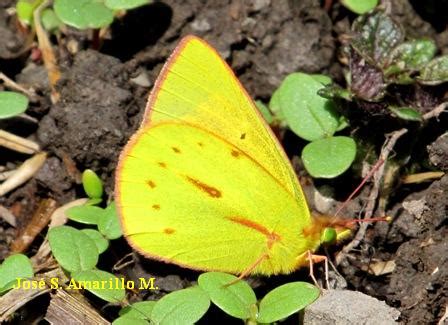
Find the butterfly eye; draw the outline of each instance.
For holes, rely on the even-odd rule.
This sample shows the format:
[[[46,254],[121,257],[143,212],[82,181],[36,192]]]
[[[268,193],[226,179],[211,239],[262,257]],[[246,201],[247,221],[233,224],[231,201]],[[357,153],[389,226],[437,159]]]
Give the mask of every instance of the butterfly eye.
[[[337,233],[335,229],[331,227],[325,227],[322,233],[320,240],[322,245],[331,245],[335,243],[337,239]]]

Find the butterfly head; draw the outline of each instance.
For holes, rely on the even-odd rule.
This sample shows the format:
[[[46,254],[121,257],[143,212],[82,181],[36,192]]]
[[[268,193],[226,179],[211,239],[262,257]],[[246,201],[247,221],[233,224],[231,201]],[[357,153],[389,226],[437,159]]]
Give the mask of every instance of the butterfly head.
[[[344,219],[321,215],[313,215],[313,221],[312,225],[308,228],[304,232],[306,236],[312,236],[317,239],[319,238],[320,245],[329,246],[341,241],[347,238],[351,235],[354,224],[351,220]]]
[[[314,221],[309,231],[315,234],[318,233],[320,237],[320,244],[323,245],[328,246],[344,240],[350,237],[352,233],[352,231],[356,224],[363,222],[370,222],[385,221],[389,222],[391,219],[390,217],[386,217],[363,219],[348,219],[319,215],[314,217]]]

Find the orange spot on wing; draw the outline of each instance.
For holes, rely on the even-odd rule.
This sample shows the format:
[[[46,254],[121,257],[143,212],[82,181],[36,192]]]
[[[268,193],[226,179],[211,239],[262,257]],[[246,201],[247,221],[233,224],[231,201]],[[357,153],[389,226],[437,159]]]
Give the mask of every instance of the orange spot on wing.
[[[155,204],[151,206],[153,207],[152,208],[155,210],[160,210],[160,205],[156,204]]]
[[[167,167],[166,163],[162,162],[158,162],[158,165],[163,168],[166,168]]]
[[[232,150],[231,153],[232,156],[235,157],[239,157],[240,154],[241,153],[236,150]]]
[[[176,147],[172,147],[172,150],[176,153],[181,153],[180,149]]]
[[[267,228],[262,225],[255,222],[251,220],[246,219],[239,217],[227,217],[227,219],[234,222],[247,227],[254,229],[259,232],[267,236],[271,234],[271,233]]]
[[[241,217],[227,217],[227,219],[231,221],[247,227],[255,230],[261,233],[266,236],[268,240],[267,245],[268,243],[268,248],[271,248],[274,243],[275,242],[280,240],[282,238],[277,233],[269,231],[266,227],[262,225],[251,220],[246,219]]]
[[[147,183],[148,184],[150,188],[155,188],[156,186],[156,185],[152,180],[148,180]]]
[[[176,231],[174,229],[170,228],[166,228],[163,230],[165,234],[172,234]]]
[[[212,197],[217,198],[221,197],[222,195],[222,193],[217,189],[211,186],[201,182],[198,180],[187,176],[188,181],[192,183],[194,185],[201,190],[205,192]]]

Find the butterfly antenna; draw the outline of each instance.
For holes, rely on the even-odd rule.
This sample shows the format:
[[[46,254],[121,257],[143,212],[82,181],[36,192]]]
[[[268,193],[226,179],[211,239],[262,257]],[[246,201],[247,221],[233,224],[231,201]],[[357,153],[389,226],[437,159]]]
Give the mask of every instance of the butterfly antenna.
[[[379,168],[384,162],[384,159],[380,158],[365,177],[363,179],[359,185],[356,188],[349,196],[339,208],[335,214],[336,217],[345,207],[346,207],[348,203],[360,190],[364,185],[373,175]],[[368,220],[371,221],[375,221],[373,220]]]

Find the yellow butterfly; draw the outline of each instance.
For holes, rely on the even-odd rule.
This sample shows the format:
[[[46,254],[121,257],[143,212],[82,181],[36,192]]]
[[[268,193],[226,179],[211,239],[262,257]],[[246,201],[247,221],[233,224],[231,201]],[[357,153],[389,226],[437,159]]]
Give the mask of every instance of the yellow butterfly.
[[[132,247],[145,256],[197,270],[218,271],[240,274],[271,274],[289,273],[309,262],[309,252],[315,251],[321,243],[321,234],[333,224],[322,218],[312,218],[296,176],[282,148],[250,98],[229,67],[212,47],[197,37],[187,36],[180,42],[161,72],[150,95],[141,127],[132,137],[121,154],[116,174],[116,200],[124,235]],[[337,227],[339,233],[347,227]]]

